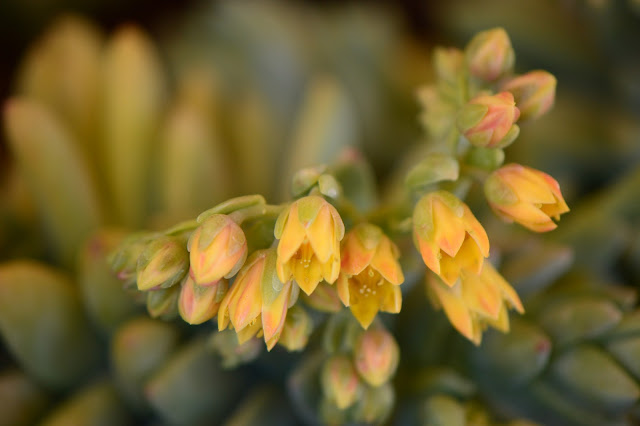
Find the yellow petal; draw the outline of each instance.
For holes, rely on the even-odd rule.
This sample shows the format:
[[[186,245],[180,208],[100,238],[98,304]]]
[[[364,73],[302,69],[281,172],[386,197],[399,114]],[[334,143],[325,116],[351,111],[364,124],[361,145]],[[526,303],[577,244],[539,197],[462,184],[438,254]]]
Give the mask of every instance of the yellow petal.
[[[461,298],[459,284],[453,288],[449,288],[444,285],[435,278],[431,276],[429,280],[430,287],[434,292],[451,323],[462,335],[473,341],[477,340],[477,332],[474,326],[474,321],[468,308]]]
[[[440,258],[441,256],[439,248],[433,243],[424,239],[418,238],[418,248],[420,252],[425,265],[435,273],[439,275],[441,271]]]
[[[388,291],[384,292],[384,298],[382,301],[380,308],[381,311],[392,313],[399,313],[401,309],[402,305],[402,295],[401,291],[399,287],[394,285],[389,285]]]
[[[350,305],[350,309],[352,313],[364,329],[367,329],[373,321],[378,311],[378,304],[376,299],[372,298],[360,298],[357,302]]]
[[[258,334],[261,330],[262,325],[260,316],[258,316],[255,321],[252,322],[241,330],[236,330],[238,342],[241,346],[243,344]]]
[[[344,306],[348,307],[350,303],[349,282],[346,274],[341,273],[338,279],[336,284],[337,290],[338,295]]]
[[[320,209],[320,211],[313,222],[310,224],[306,230],[306,235],[319,261],[323,263],[327,261],[333,250],[335,237],[331,214],[327,206]]]
[[[481,272],[484,259],[476,242],[471,238],[466,238],[465,241],[461,247],[454,260],[457,264],[460,270],[466,270],[475,274],[479,274]]]
[[[472,311],[492,318],[497,319],[500,310],[502,305],[502,295],[498,286],[490,280],[486,279],[484,275],[467,274],[462,281],[462,292],[465,303]]]
[[[442,258],[440,261],[440,273],[439,275],[443,282],[450,286],[450,287],[455,285],[460,275],[460,266],[456,259],[449,256],[445,254],[442,254]]]
[[[377,249],[371,261],[371,267],[381,274],[387,281],[395,285],[399,285],[405,280],[400,266],[394,255],[393,244],[386,236],[381,239]]]
[[[490,248],[489,240],[485,230],[478,220],[475,217],[468,207],[465,204],[464,209],[463,220],[465,224],[465,228],[467,233],[471,236],[476,243],[481,252],[483,257],[488,257]]]
[[[297,205],[293,204],[289,216],[285,224],[277,249],[277,262],[282,263],[287,262],[296,253],[303,242],[306,236],[305,230],[298,220]]]
[[[512,307],[522,314],[524,313],[524,308],[520,299],[515,290],[511,286],[493,267],[489,262],[485,266],[486,270],[483,271],[487,278],[487,280],[491,280],[498,288],[502,296],[508,303]]]
[[[356,275],[360,273],[369,265],[375,254],[375,248],[370,250],[366,249],[354,232],[349,232],[342,243],[341,254],[341,270],[350,275]]]
[[[265,342],[268,344],[275,336],[280,334],[284,325],[288,308],[288,303],[291,292],[292,283],[289,281],[283,285],[283,287],[275,300],[268,306],[263,304],[262,309],[262,324]],[[277,342],[277,339],[274,340],[273,345]]]
[[[245,327],[259,315],[262,309],[262,294],[260,286],[264,267],[264,259],[252,265],[243,275],[238,277],[235,281],[233,287],[237,287],[234,297],[230,300],[228,309],[231,322],[236,330],[240,330]]]
[[[434,200],[433,205],[434,227],[434,240],[440,250],[453,257],[458,251],[464,240],[466,233],[460,217],[456,216],[446,205],[439,200]]]

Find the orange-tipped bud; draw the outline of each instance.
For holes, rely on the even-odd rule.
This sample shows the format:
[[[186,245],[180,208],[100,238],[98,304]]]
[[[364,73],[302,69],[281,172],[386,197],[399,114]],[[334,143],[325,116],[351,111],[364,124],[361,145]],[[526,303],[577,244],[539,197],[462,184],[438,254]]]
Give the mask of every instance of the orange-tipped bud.
[[[245,236],[240,226],[226,215],[214,214],[206,219],[192,234],[189,239],[188,246],[191,268],[190,273],[198,285],[213,285],[222,278],[229,278],[235,275],[246,259],[248,250]]]
[[[322,279],[332,284],[337,279],[340,268],[340,256],[339,243],[344,235],[344,225],[338,213],[334,207],[320,196],[311,195],[297,200],[286,210],[279,217],[275,227],[275,237],[280,240],[277,249],[277,272],[281,282],[286,282],[294,278],[302,290],[307,294],[311,294]]]
[[[358,397],[362,390],[361,382],[352,362],[346,355],[335,355],[328,359],[323,366],[321,373],[321,382],[324,394],[327,399],[335,404],[341,410],[347,409],[357,401]]]
[[[182,283],[178,304],[180,316],[189,324],[200,324],[213,318],[217,313],[228,287],[227,280],[218,280],[215,285],[207,286],[199,286],[189,274]]]
[[[189,256],[183,239],[177,237],[161,236],[149,242],[138,258],[137,267],[137,286],[140,291],[170,287],[182,281],[189,268]]]
[[[465,55],[470,74],[487,82],[492,82],[512,71],[515,60],[515,55],[509,37],[504,29],[500,28],[496,28],[478,33],[469,43],[465,49]]]
[[[520,313],[524,313],[524,309],[518,295],[514,290],[489,262],[485,262],[480,274],[467,274],[453,287],[446,286],[439,278],[432,274],[428,274],[427,281],[427,289],[429,297],[436,307],[442,307],[452,325],[463,335],[477,345],[481,343],[482,333],[487,327],[491,326],[503,332],[509,331],[508,307],[514,308]]]
[[[399,286],[405,280],[398,261],[399,253],[397,248],[383,232],[376,226],[369,224],[360,224],[347,234],[342,245],[342,255],[341,270],[337,285],[338,293],[344,305],[348,307],[364,329],[368,328],[379,310],[397,314],[401,307],[402,297]]]
[[[552,106],[555,100],[556,82],[556,78],[551,74],[545,71],[539,70],[532,71],[512,79],[502,86],[502,90],[508,91],[512,93],[514,97],[516,105],[520,112],[520,119],[525,120],[538,118],[547,112]]]
[[[421,254],[426,266],[441,277],[450,286],[454,286],[462,271],[467,270],[477,274],[481,271],[484,260],[489,254],[489,240],[484,229],[474,216],[466,204],[447,191],[436,191],[423,196],[416,205],[413,216],[414,236],[414,242]]]
[[[479,95],[472,99],[463,106],[456,117],[457,128],[473,146],[487,148],[504,148],[513,142],[519,134],[519,127],[514,123],[518,120],[520,112],[517,107],[512,93],[506,91],[493,95]]]
[[[493,210],[506,221],[510,222],[514,221],[535,232],[546,232],[554,229],[558,226],[553,222],[552,218],[559,220],[561,214],[566,213],[569,209],[562,196],[558,182],[550,176],[540,171],[517,164],[509,164],[493,172],[486,180],[484,188],[486,197]]]
[[[366,331],[360,336],[354,348],[354,357],[356,369],[362,378],[370,385],[376,387],[381,385],[388,381],[393,375],[397,368],[399,360],[399,348],[394,338],[388,331],[381,327],[377,327]]]

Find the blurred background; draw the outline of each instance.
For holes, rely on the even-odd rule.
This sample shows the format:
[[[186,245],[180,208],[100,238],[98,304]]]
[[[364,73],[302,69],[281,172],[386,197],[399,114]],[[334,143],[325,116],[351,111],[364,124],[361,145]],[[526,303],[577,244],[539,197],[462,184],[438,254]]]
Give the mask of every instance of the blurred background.
[[[234,424],[289,424],[317,420],[316,411],[298,397],[311,380],[304,368],[315,363],[313,354],[294,355],[281,351],[228,374],[211,352],[235,366],[260,355],[255,347],[238,350],[227,337],[201,339],[211,329],[149,319],[144,311],[145,301],[123,292],[104,259],[132,229],[158,229],[189,218],[230,197],[259,192],[274,204],[288,199],[291,174],[300,168],[319,163],[337,163],[357,190],[347,195],[362,211],[394,197],[408,167],[425,146],[416,89],[433,81],[430,52],[435,45],[463,47],[477,32],[499,26],[506,28],[516,53],[516,73],[543,68],[558,77],[555,107],[538,121],[523,124],[518,140],[507,149],[507,161],[525,164],[555,176],[572,211],[548,237],[535,239],[513,227],[497,228],[483,201],[469,200],[504,256],[503,273],[523,297],[528,315],[513,322],[513,339],[492,332],[480,350],[460,340],[440,313],[430,309],[421,285],[422,263],[407,265],[406,306],[391,327],[403,353],[396,385],[402,398],[393,418],[396,424],[416,423],[451,408],[433,395],[455,399],[468,413],[494,413],[502,420],[523,417],[549,424],[631,424],[640,417],[640,320],[636,298],[640,275],[640,0],[327,1],[5,0],[0,3],[0,98],[4,106],[0,161],[0,407],[19,407],[11,413],[24,424],[48,418],[50,425],[91,418],[98,424],[190,424],[225,419]],[[56,324],[60,339],[47,339],[45,321]],[[428,324],[428,333],[416,334],[416,324]],[[290,388],[292,399],[272,389]],[[146,347],[153,347],[158,356],[150,360]],[[152,306],[159,312],[166,308],[163,300]]]

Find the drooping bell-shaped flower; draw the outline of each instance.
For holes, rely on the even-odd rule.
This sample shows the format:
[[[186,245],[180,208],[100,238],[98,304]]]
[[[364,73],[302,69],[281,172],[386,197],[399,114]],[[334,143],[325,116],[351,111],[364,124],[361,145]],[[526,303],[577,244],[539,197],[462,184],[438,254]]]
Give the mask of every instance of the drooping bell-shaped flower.
[[[503,332],[509,331],[508,307],[513,308],[520,313],[524,313],[524,309],[516,292],[488,261],[484,263],[480,274],[466,274],[452,287],[445,284],[436,276],[428,273],[427,280],[427,292],[431,300],[436,307],[442,307],[452,325],[463,335],[477,345],[481,342],[483,332],[489,325]]]
[[[427,267],[442,278],[444,282],[451,286],[455,284],[463,270],[467,270],[477,274],[481,271],[484,260],[489,254],[489,241],[485,230],[472,213],[469,207],[452,194],[442,190],[427,194],[421,198],[415,207],[413,216],[414,236],[414,241]]]
[[[397,313],[401,310],[402,297],[399,286],[405,280],[398,261],[399,253],[397,248],[378,226],[368,224],[360,224],[355,227],[346,235],[342,245],[342,254],[341,270],[337,284],[338,294],[344,305],[348,307],[365,330],[369,326],[379,311]]]
[[[275,237],[279,239],[277,250],[277,272],[281,282],[286,282],[294,278],[305,294],[311,294],[322,279],[333,284],[338,277],[340,266],[340,253],[339,244],[344,235],[344,225],[338,213],[334,207],[320,196],[310,195],[296,201],[280,215],[275,227]]]

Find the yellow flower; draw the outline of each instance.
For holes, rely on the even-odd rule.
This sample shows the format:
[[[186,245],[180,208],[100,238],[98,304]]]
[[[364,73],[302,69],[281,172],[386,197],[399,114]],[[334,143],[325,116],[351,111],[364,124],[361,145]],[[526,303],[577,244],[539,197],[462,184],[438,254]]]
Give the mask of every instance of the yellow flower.
[[[344,305],[348,307],[364,329],[368,328],[379,310],[392,313],[398,313],[401,308],[402,296],[398,286],[404,281],[404,276],[397,260],[399,256],[397,248],[383,232],[380,228],[370,224],[360,224],[347,234],[342,245],[342,258],[341,269],[337,284],[338,294]]]
[[[466,205],[452,194],[445,191],[436,191],[423,196],[414,209],[413,219],[414,233],[414,241],[427,267],[440,276],[444,282],[451,286],[455,284],[463,270],[467,270],[480,273],[484,259],[489,255],[489,243],[487,235],[484,229]]]
[[[190,274],[199,286],[213,285],[222,278],[229,278],[235,275],[246,259],[248,250],[245,236],[240,226],[226,215],[216,214],[206,219],[191,235],[188,242],[188,249],[190,253]]]
[[[486,180],[484,189],[486,197],[493,210],[502,218],[509,222],[515,221],[535,232],[546,232],[554,229],[558,226],[550,218],[559,219],[561,214],[566,213],[569,209],[562,196],[558,182],[550,176],[540,171],[517,164],[509,164],[493,172]]]
[[[524,309],[516,292],[496,270],[489,262],[484,262],[481,274],[464,274],[459,282],[452,287],[447,286],[436,276],[428,273],[427,282],[427,291],[431,300],[436,307],[442,307],[453,326],[463,335],[477,345],[481,342],[483,332],[489,325],[503,332],[507,332],[509,328],[508,307],[514,308],[520,313],[524,313]]]
[[[286,282],[294,278],[302,290],[307,294],[311,294],[322,279],[332,284],[337,279],[340,268],[340,256],[339,243],[344,235],[344,225],[336,209],[329,203],[319,196],[307,196],[296,201],[279,216],[275,228],[275,237],[279,239],[277,250],[277,273],[281,282]]]
[[[271,350],[278,340],[284,326],[294,286],[290,280],[285,283],[280,282],[275,272],[275,249],[257,250],[250,258],[238,274],[230,290],[222,301],[218,315],[218,330],[223,330],[230,325],[236,331],[240,345],[252,337],[263,335],[268,349]]]

